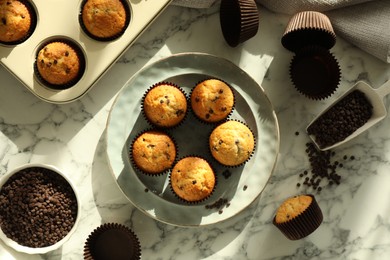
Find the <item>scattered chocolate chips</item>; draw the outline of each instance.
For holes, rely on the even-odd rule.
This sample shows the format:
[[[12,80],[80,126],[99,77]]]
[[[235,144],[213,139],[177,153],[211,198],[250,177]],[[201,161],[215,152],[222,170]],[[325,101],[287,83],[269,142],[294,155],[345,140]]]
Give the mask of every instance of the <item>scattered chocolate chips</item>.
[[[224,198],[221,198],[219,199],[212,204],[206,205],[205,206],[206,209],[220,209],[226,205],[226,207],[230,206],[230,203],[228,203],[228,200]]]
[[[228,170],[226,168],[226,170],[222,172],[222,174],[226,180],[227,179],[231,176],[232,173]]]
[[[368,121],[372,115],[372,106],[363,93],[357,90],[348,94],[315,121],[308,128],[308,134],[313,135],[317,143],[321,148],[330,146],[345,139]]]
[[[77,212],[77,202],[75,194],[68,182],[60,175],[48,169],[37,167],[32,167],[20,171],[12,176],[4,185],[0,191],[0,226],[6,236],[15,241],[21,245],[35,248],[53,245],[67,235],[74,225],[76,220]]]
[[[300,177],[307,176],[304,179],[302,184],[308,187],[311,187],[318,192],[322,191],[321,183],[323,179],[327,180],[329,186],[335,184],[339,185],[341,180],[341,176],[336,172],[337,167],[340,167],[342,164],[337,161],[332,161],[332,158],[336,155],[334,151],[322,151],[317,149],[314,144],[310,142],[306,144],[306,152],[309,158],[310,165],[311,169],[309,177],[309,172],[305,170],[303,173],[299,174]],[[301,187],[301,183],[297,183],[297,187]]]

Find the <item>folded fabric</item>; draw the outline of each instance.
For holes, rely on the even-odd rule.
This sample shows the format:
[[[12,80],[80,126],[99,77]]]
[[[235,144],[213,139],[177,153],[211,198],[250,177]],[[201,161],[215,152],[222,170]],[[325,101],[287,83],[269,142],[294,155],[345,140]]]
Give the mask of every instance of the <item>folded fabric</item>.
[[[292,14],[302,11],[308,10],[315,11],[324,12],[330,19],[337,35],[343,38],[372,55],[390,64],[390,0],[296,0],[292,1],[280,0],[257,0],[255,1],[268,9],[277,13]],[[173,0],[172,4],[177,5],[195,8],[207,8],[219,2],[221,0]]]

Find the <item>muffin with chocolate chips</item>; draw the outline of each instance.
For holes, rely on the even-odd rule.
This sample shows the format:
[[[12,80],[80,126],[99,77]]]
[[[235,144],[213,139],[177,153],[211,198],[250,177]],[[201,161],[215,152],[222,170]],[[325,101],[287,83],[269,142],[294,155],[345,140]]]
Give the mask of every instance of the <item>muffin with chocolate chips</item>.
[[[157,175],[169,170],[172,166],[176,158],[177,151],[176,146],[172,138],[167,134],[161,131],[152,130],[148,130],[136,137],[132,145],[130,153],[133,164],[140,170],[145,173],[151,175]]]
[[[224,82],[218,79],[207,79],[197,84],[193,89],[191,93],[191,106],[193,111],[197,118],[205,122],[210,123],[214,123],[219,122],[227,118],[232,111],[234,104],[234,95],[232,90],[230,86]]]
[[[213,170],[209,163],[204,159],[200,157],[194,156],[190,156],[179,160],[172,170],[170,177],[170,184],[173,191],[180,199],[186,202],[193,203],[200,202],[207,199],[212,193],[216,185],[216,178]]]
[[[301,239],[309,235],[313,232],[319,227],[323,220],[323,215],[321,210],[314,196],[310,194],[303,194],[295,196],[286,199],[278,208],[273,219],[273,223],[288,239],[292,240],[296,240]]]
[[[83,69],[83,61],[81,53],[75,45],[66,42],[56,41],[44,45],[38,52],[36,60],[36,72],[39,79],[48,86],[61,89],[69,87],[77,82],[77,81],[81,76]]]
[[[105,41],[113,40],[119,37],[123,34],[127,27],[129,23],[130,19],[130,14],[129,7],[126,0],[85,0],[82,5],[81,13],[79,18],[81,27],[87,35],[96,40]]]
[[[27,39],[34,29],[35,25],[35,14],[32,8],[28,3],[24,1],[14,0],[0,0],[0,43],[7,44],[16,44],[22,42]]]
[[[234,167],[239,166],[245,164],[249,160],[253,153],[255,148],[255,140],[254,136],[252,132],[247,125],[238,121],[231,120],[221,124],[214,129],[211,134],[209,138],[209,147],[212,155],[217,161],[223,165],[228,166]]]
[[[183,90],[177,86],[171,83],[162,82],[154,85],[147,91],[143,99],[142,104],[142,108],[144,115],[148,122],[156,127],[165,128],[170,128],[179,125],[184,119],[187,112],[187,99],[185,94]]]

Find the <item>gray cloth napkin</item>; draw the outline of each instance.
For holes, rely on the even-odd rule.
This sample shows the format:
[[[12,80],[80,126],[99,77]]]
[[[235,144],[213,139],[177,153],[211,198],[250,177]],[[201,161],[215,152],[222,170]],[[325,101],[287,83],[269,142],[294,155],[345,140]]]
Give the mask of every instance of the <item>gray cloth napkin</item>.
[[[337,35],[345,39],[363,50],[384,61],[390,63],[390,0],[287,0],[256,0],[256,2],[270,10],[278,13],[291,14],[301,11],[310,10],[324,12],[330,19]],[[173,4],[183,6],[197,8],[207,8],[219,3],[221,0],[173,0]]]

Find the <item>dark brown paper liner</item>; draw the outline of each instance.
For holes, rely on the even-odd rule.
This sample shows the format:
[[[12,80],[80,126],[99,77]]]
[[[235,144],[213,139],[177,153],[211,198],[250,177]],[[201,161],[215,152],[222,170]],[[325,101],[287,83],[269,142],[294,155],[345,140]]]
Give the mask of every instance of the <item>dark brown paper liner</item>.
[[[109,37],[99,37],[95,35],[88,31],[88,30],[85,26],[82,17],[82,11],[85,5],[88,0],[84,0],[81,4],[81,6],[79,16],[79,23],[81,28],[86,35],[92,39],[97,41],[106,42],[115,40],[122,36],[125,32],[129,25],[131,18],[131,14],[129,5],[127,1],[125,0],[120,0],[124,7],[126,15],[126,19],[125,24],[123,28],[119,33]]]
[[[258,29],[259,25],[259,12],[255,0],[222,0],[220,7],[220,23],[223,35],[226,41],[231,47],[235,47],[239,44],[244,42],[248,40],[257,34]]]
[[[163,81],[161,82],[156,83],[147,89],[142,98],[141,105],[141,109],[144,119],[152,126],[156,128],[163,129],[174,129],[178,127],[186,120],[190,107],[190,106],[187,94],[185,92],[182,88],[175,84],[170,82]],[[184,116],[182,120],[175,125],[169,126],[161,126],[156,124],[148,118],[145,112],[144,105],[144,101],[148,93],[153,89],[162,85],[168,85],[176,88],[180,90],[183,94],[186,100],[187,104],[187,109]]]
[[[161,176],[166,174],[170,171],[177,161],[178,155],[178,148],[177,143],[173,137],[165,131],[160,129],[155,128],[151,128],[143,131],[137,134],[135,138],[133,139],[129,149],[128,155],[132,165],[136,171],[142,174],[154,177]],[[136,139],[137,139],[143,134],[151,131],[156,131],[167,135],[171,139],[174,144],[175,149],[176,151],[176,155],[171,166],[169,168],[157,173],[153,173],[142,170],[135,162],[133,158],[132,153],[133,145]]]
[[[96,228],[88,237],[85,243],[84,248],[84,259],[87,260],[96,260],[96,258],[94,258],[93,245],[95,242],[97,237],[107,231],[112,230],[119,230],[124,232],[128,235],[129,241],[132,245],[133,255],[131,259],[132,260],[139,260],[141,257],[141,251],[139,239],[133,231],[127,227],[123,225],[115,223],[106,223]]]
[[[307,209],[300,214],[296,217],[286,222],[282,223],[277,223],[275,222],[276,215],[273,220],[273,224],[290,240],[296,240],[301,239],[309,235],[313,232],[319,227],[323,220],[323,215],[321,210],[318,204],[313,195],[308,194],[308,196],[312,197],[312,202]]]
[[[51,89],[63,90],[66,89],[70,88],[76,84],[82,77],[84,73],[86,65],[85,57],[83,52],[79,46],[71,40],[63,38],[58,38],[47,41],[43,44],[41,46],[37,51],[36,54],[36,58],[34,64],[34,72],[37,79],[45,86]],[[37,65],[37,59],[39,51],[44,48],[47,44],[53,43],[54,42],[60,42],[64,43],[68,45],[75,50],[76,53],[79,59],[79,70],[78,74],[75,79],[72,80],[65,84],[63,84],[59,85],[48,82],[40,75]]]
[[[218,183],[218,178],[216,174],[215,170],[207,159],[201,156],[197,155],[188,155],[179,159],[176,163],[183,159],[191,157],[195,157],[200,158],[204,160],[208,163],[212,170],[215,178],[215,184],[213,189],[208,196],[200,200],[194,201],[190,201],[186,200],[178,195],[174,190],[172,185],[171,176],[171,172],[169,175],[169,184],[170,190],[178,200],[186,204],[191,205],[197,205],[206,201],[212,196],[214,192],[217,187]]]
[[[0,41],[0,44],[7,45],[7,46],[16,45],[20,44],[24,42],[32,35],[35,30],[37,23],[37,15],[35,9],[31,3],[27,0],[17,0],[20,2],[25,5],[30,15],[31,22],[30,27],[28,31],[25,36],[20,39],[13,41],[10,42]]]
[[[216,159],[213,155],[211,151],[208,138],[208,151],[211,158],[213,158],[214,161],[223,166],[229,168],[237,168],[242,166],[246,164],[253,156],[257,147],[256,138],[253,131],[252,130],[247,124],[242,121],[235,119],[229,119],[222,122],[215,127],[216,128],[212,129],[209,135],[209,137],[210,137],[213,131],[220,125],[229,121],[234,121],[239,122],[246,126],[251,132],[254,139],[254,146],[253,150],[247,159],[243,162],[239,164],[235,165],[226,165]]]
[[[325,48],[318,46],[307,46],[296,53],[291,62],[290,67],[290,77],[296,89],[302,94],[311,99],[318,100],[327,98],[333,94],[338,87],[341,77],[341,73],[339,65],[335,57]]]
[[[323,47],[327,49],[331,49],[335,45],[336,39],[336,34],[335,34],[331,23],[329,19],[326,15],[319,12],[309,11],[304,11],[296,14],[291,18],[286,28],[281,40],[282,45],[287,49],[293,52],[297,52],[302,48],[309,45],[318,45]]]
[[[215,125],[225,121],[231,116],[235,108],[236,103],[236,99],[233,87],[228,83],[220,78],[209,77],[199,81],[198,81],[192,89],[188,99],[189,101],[189,108],[196,119],[202,123],[206,124],[207,125]],[[210,80],[213,79],[221,81],[227,85],[231,90],[233,94],[233,105],[231,110],[227,116],[223,119],[218,121],[213,122],[207,121],[202,118],[198,116],[192,108],[191,95],[192,97],[193,92],[197,85],[207,80]]]

